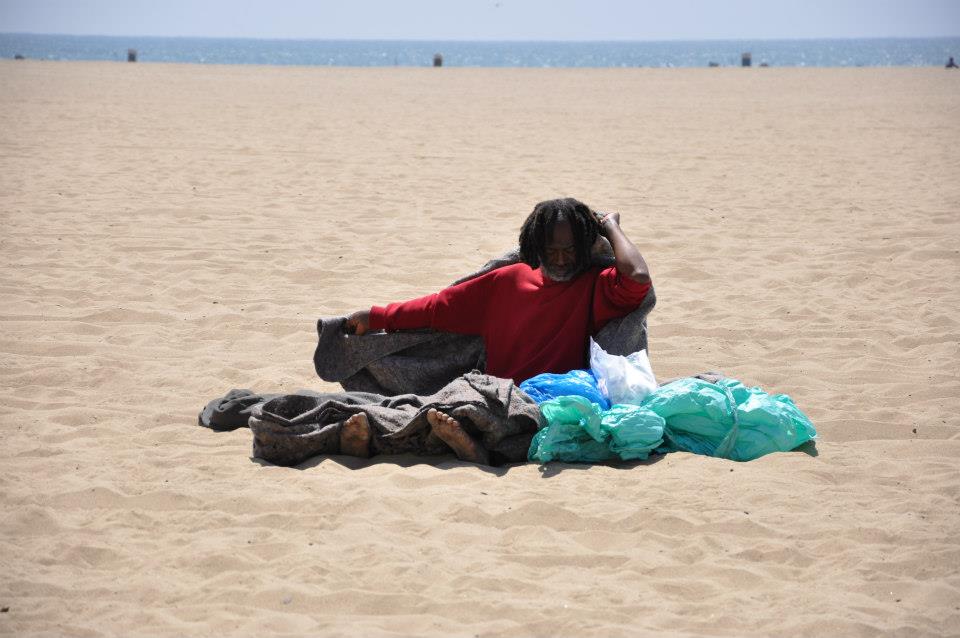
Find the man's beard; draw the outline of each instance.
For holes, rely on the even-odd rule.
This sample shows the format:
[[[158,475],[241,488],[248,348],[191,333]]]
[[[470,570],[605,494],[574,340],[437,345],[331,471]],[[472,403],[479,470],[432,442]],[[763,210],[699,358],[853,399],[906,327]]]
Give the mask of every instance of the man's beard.
[[[582,269],[578,268],[575,264],[566,268],[558,270],[551,267],[546,262],[541,262],[541,270],[544,275],[554,282],[567,282],[572,280],[581,274]]]

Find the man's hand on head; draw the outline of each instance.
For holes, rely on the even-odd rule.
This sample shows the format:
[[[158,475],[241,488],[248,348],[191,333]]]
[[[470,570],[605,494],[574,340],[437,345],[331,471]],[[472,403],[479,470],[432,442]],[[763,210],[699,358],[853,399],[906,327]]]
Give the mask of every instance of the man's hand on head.
[[[607,236],[608,229],[612,226],[616,226],[619,227],[620,221],[620,214],[617,212],[612,212],[608,213],[598,213],[597,216],[601,234]]]
[[[640,284],[650,284],[650,278],[649,271],[645,262],[637,247],[627,238],[620,226],[620,214],[616,212],[609,213],[597,213],[598,222],[600,226],[600,232],[610,243],[613,249],[617,269],[620,274]]]
[[[370,310],[362,310],[352,313],[346,318],[345,329],[347,333],[357,335],[363,335],[369,331],[370,319]]]

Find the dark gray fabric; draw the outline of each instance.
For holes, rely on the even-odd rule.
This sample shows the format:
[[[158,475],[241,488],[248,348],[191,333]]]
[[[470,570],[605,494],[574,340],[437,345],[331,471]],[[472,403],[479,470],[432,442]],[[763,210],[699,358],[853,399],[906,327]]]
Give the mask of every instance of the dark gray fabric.
[[[472,369],[484,370],[485,352],[482,337],[443,333],[430,330],[384,333],[376,332],[361,336],[345,334],[344,329],[346,317],[320,318],[317,325],[318,344],[314,354],[315,371],[325,381],[338,382],[347,390],[371,392],[390,396],[404,393],[427,394],[435,392],[452,379]],[[626,355],[647,348],[646,318],[657,301],[652,288],[641,305],[627,316],[610,321],[594,338],[610,354]],[[454,284],[469,280],[497,268],[519,262],[519,250],[513,250],[487,263],[478,271],[458,280]],[[608,242],[602,238],[593,254],[593,264],[608,266],[614,263],[612,251]]]
[[[229,431],[247,426],[248,418],[254,406],[281,395],[261,395],[247,389],[232,389],[227,394],[208,403],[198,415],[198,421],[199,425],[218,431]]]
[[[450,448],[432,434],[425,415],[431,407],[451,415],[490,452],[492,463],[525,461],[531,438],[539,427],[540,413],[537,404],[510,381],[470,371],[448,383],[437,392],[427,396],[408,394],[389,396],[360,392],[324,393],[303,392],[280,396],[254,406],[248,423],[253,434],[253,456],[278,465],[292,466],[319,454],[339,454],[339,437],[343,421],[361,411],[366,414],[372,430],[371,454],[411,454],[426,456],[451,453]]]

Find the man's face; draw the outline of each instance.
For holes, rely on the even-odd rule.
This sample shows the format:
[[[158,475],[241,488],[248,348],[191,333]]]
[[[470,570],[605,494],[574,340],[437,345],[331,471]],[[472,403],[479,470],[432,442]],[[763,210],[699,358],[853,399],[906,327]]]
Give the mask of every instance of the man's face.
[[[568,222],[562,221],[555,224],[548,235],[548,240],[541,263],[541,270],[549,279],[559,282],[570,281],[580,273],[577,267],[577,255],[573,232]]]

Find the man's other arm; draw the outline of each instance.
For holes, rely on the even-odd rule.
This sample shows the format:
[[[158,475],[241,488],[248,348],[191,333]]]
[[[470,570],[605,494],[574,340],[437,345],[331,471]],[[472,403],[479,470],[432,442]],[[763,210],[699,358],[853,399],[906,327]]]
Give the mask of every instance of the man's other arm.
[[[486,319],[486,311],[493,286],[493,272],[481,276],[444,289],[437,293],[408,301],[373,307],[367,311],[357,311],[348,316],[346,325],[348,331],[360,336],[371,330],[382,330],[391,331],[430,328],[443,331],[464,334],[480,334]]]

